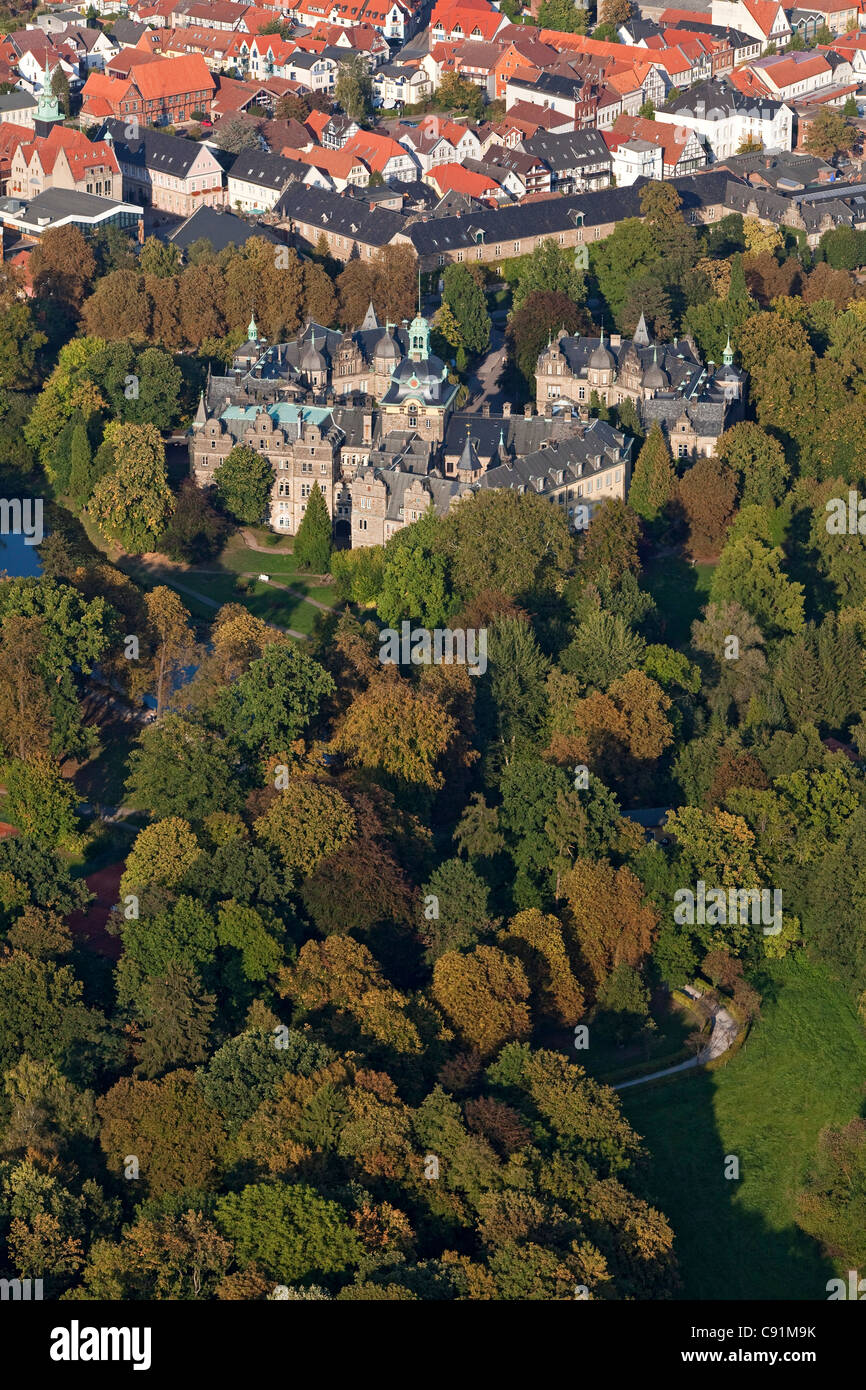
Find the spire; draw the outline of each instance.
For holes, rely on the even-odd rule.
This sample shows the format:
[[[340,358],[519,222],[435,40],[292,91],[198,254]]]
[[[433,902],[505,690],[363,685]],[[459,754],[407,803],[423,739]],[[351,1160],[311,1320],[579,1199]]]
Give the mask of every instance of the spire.
[[[422,315],[422,305],[421,282],[421,271],[419,266],[418,275],[418,306],[417,315],[420,319]]]
[[[367,331],[374,330],[380,327],[374,308],[372,300],[369,303],[364,319],[361,326],[361,331]]]
[[[728,331],[727,342],[723,354],[723,364],[727,366],[733,365],[734,354],[731,345],[729,332]]]
[[[201,391],[198,407],[194,418],[193,427],[198,428],[204,426],[207,420],[207,411],[205,406],[204,391]]]
[[[253,342],[258,341],[258,331],[253,312],[247,332],[248,334],[248,341]]]
[[[467,426],[467,433],[466,440],[458,465],[458,472],[466,471],[474,473],[480,469],[480,465],[477,454],[472,443],[469,424]]]
[[[650,338],[646,322],[644,313],[642,312],[634,333],[633,341],[636,346],[644,347],[649,346]]]

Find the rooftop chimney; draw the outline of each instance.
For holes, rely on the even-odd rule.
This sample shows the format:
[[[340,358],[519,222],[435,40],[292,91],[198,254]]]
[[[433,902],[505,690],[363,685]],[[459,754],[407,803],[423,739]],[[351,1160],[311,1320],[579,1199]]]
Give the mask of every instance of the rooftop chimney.
[[[533,412],[533,407],[531,403],[527,403],[524,408],[524,415],[526,419],[532,418]]]
[[[511,414],[511,402],[507,401],[503,403],[502,412],[503,418],[510,418]]]

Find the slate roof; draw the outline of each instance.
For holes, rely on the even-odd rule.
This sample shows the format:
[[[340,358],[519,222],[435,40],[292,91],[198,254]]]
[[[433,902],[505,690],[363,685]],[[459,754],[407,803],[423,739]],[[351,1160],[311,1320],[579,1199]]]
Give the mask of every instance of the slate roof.
[[[490,469],[482,475],[477,484],[478,488],[498,488],[505,487],[544,492],[555,486],[595,475],[615,464],[624,462],[629,456],[630,444],[626,443],[626,436],[612,429],[606,422],[592,420],[586,423],[584,431],[513,461]]]
[[[320,227],[338,235],[355,238],[367,244],[381,247],[388,244],[398,232],[406,231],[406,219],[403,213],[370,205],[358,198],[347,198],[340,194],[313,187],[295,184],[285,191],[276,204],[275,211],[287,219]]]
[[[307,175],[309,167],[298,161],[270,153],[265,153],[256,149],[249,149],[239,153],[230,168],[229,175],[232,179],[279,191],[285,188],[286,184],[301,179]]]
[[[186,251],[195,242],[202,239],[209,241],[216,252],[230,245],[240,246],[253,237],[261,237],[274,243],[282,242],[271,228],[261,223],[252,225],[228,210],[204,205],[195,210],[183,223],[168,235],[168,239],[182,251]]]
[[[98,133],[98,138],[110,137],[118,160],[125,163],[158,170],[180,178],[186,178],[202,147],[199,143],[181,136],[176,136],[142,127],[139,140],[129,140],[123,137],[128,123],[118,119],[111,119],[104,122]]]
[[[600,133],[596,129],[583,131],[555,133],[540,131],[522,142],[523,149],[529,154],[539,158],[555,172],[574,169],[586,164],[609,163],[610,153]]]

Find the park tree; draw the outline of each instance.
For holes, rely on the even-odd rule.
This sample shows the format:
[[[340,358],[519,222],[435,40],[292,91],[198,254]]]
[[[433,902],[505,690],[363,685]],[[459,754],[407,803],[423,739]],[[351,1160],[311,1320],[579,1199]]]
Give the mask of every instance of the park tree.
[[[261,524],[266,516],[274,480],[272,465],[264,455],[246,445],[234,445],[216,471],[214,480],[216,494],[224,508],[235,520],[249,524]]]
[[[328,573],[331,556],[331,519],[326,502],[317,482],[314,481],[294,543],[294,554],[300,568],[321,575]]]
[[[352,53],[338,64],[334,92],[334,97],[338,104],[350,119],[360,124],[368,117],[372,102],[372,79],[368,63],[360,53]]]
[[[142,678],[148,681],[147,687],[155,695],[157,719],[161,718],[175,686],[179,683],[182,672],[195,656],[195,636],[190,624],[190,616],[176,593],[166,586],[157,586],[144,596],[147,615],[147,637],[152,650],[151,660],[142,669]]]
[[[91,451],[86,428],[81,422],[74,427],[71,442],[69,489],[72,496],[79,506],[84,505],[90,496],[91,486]]]
[[[153,424],[139,425],[113,422],[106,427],[105,437],[112,447],[116,461],[113,470],[100,479],[93,491],[90,508],[99,527],[108,537],[120,541],[127,550],[137,553],[153,549],[158,538],[163,532],[173,509],[173,498],[167,482],[164,447],[158,428]]]
[[[443,542],[451,560],[452,581],[457,594],[464,602],[486,589],[499,590],[517,599],[531,593],[537,595],[554,587],[570,569],[573,559],[573,543],[568,531],[568,523],[561,509],[552,507],[540,497],[529,494],[521,496],[509,489],[488,489],[466,500],[448,514],[443,524]]]
[[[164,976],[152,977],[145,982],[138,1011],[142,1023],[141,1034],[136,1046],[138,1060],[137,1073],[146,1078],[156,1077],[173,1068],[196,1065],[205,1062],[209,1055],[210,1034],[216,1011],[216,999],[202,990],[200,981],[192,969],[171,963]]]
[[[780,549],[769,547],[757,539],[743,538],[733,541],[725,547],[711,582],[711,596],[714,602],[736,602],[751,613],[767,637],[771,639],[801,629],[804,619],[804,592],[802,584],[787,577],[782,566],[783,556]]]
[[[3,618],[0,627],[0,748],[5,756],[16,756],[22,760],[39,752],[47,752],[51,743],[54,724],[50,700],[43,673],[45,641],[42,619],[11,614]]]
[[[246,1186],[219,1199],[216,1209],[216,1220],[224,1235],[232,1242],[237,1260],[243,1267],[253,1263],[272,1279],[292,1284],[343,1272],[360,1263],[363,1248],[357,1234],[351,1229],[346,1212],[337,1202],[324,1197],[314,1188],[304,1183],[284,1184],[259,1183]]]
[[[626,574],[638,572],[639,566],[638,544],[641,533],[640,521],[633,509],[620,499],[612,498],[603,501],[593,514],[581,554],[581,575],[593,582],[602,572],[606,572],[612,582],[617,584]]]
[[[692,556],[697,559],[717,554],[735,514],[737,491],[736,473],[722,460],[701,457],[689,468],[678,482],[676,494],[688,531],[687,545]]]
[[[101,1124],[99,1139],[110,1171],[123,1174],[127,1155],[134,1153],[138,1160],[141,1185],[144,1191],[155,1196],[192,1190],[198,1192],[212,1188],[216,1183],[218,1161],[224,1141],[224,1132],[218,1117],[203,1100],[191,1071],[180,1069],[169,1073],[159,1080],[135,1080],[122,1077],[97,1103]]]
[[[553,238],[546,238],[538,243],[532,252],[519,260],[519,277],[514,293],[514,307],[519,310],[531,293],[561,293],[579,306],[586,298],[585,278],[583,272],[576,263],[573,250],[559,246]]]
[[[561,922],[553,914],[544,914],[537,909],[529,909],[515,915],[498,934],[498,941],[503,950],[521,961],[531,988],[533,1009],[538,1021],[558,1027],[572,1028],[584,1014],[584,993],[572,970]]]
[[[635,465],[630,486],[628,500],[629,506],[647,521],[653,521],[658,518],[674,493],[676,478],[668,445],[661,430],[659,423],[654,421]]]
[[[47,229],[34,248],[29,267],[35,297],[76,317],[95,275],[96,263],[92,252],[82,232],[72,224]]]
[[[825,1248],[837,1251],[846,1264],[860,1268],[866,1258],[866,1229],[863,1222],[863,1210],[866,1203],[866,1122],[858,1117],[843,1125],[829,1126],[820,1133],[817,1152],[798,1202],[796,1223]]]
[[[8,799],[9,814],[21,833],[51,848],[76,848],[79,841],[76,807],[78,800],[74,786],[69,779],[63,777],[55,760],[40,752],[28,761],[14,760],[7,764],[4,775]]]
[[[469,353],[480,354],[485,350],[489,341],[491,326],[484,291],[465,266],[450,263],[444,273],[443,302],[453,316],[459,336],[459,342]]]
[[[179,885],[200,854],[200,846],[187,821],[179,817],[167,817],[154,823],[140,831],[127,858],[121,886],[121,893],[136,892],[153,886],[172,888]]]
[[[558,290],[548,291],[531,291],[525,297],[520,308],[512,311],[506,329],[506,339],[509,355],[529,388],[534,393],[538,359],[544,349],[561,330],[568,336],[590,328],[587,312],[581,309],[565,294]]]
[[[353,765],[380,772],[399,788],[418,787],[438,789],[444,780],[438,765],[457,733],[457,723],[438,701],[425,694],[417,693],[404,680],[379,677],[354,699],[336,733],[333,746],[346,754]]]
[[[462,1038],[484,1057],[491,1057],[504,1043],[529,1037],[531,1023],[528,1001],[530,989],[523,967],[518,960],[493,946],[479,945],[466,954],[451,950],[439,957],[434,966],[432,989],[433,997]]]
[[[337,790],[302,777],[294,777],[270,804],[264,815],[255,822],[254,830],[259,840],[277,850],[289,872],[303,876],[310,875],[321,861],[335,855],[355,834],[357,822],[349,804]]]
[[[453,597],[450,584],[448,557],[444,547],[441,522],[432,509],[410,526],[400,529],[387,542],[384,553],[384,566],[376,600],[378,612],[384,623],[397,629],[403,619],[414,619],[429,629],[444,627],[453,606]]]
[[[721,436],[716,445],[716,458],[738,474],[743,505],[755,504],[763,506],[776,505],[783,499],[790,477],[790,470],[782,446],[774,436],[754,423],[746,421],[735,425]]]
[[[420,931],[427,947],[428,958],[433,962],[447,951],[461,951],[473,946],[491,925],[487,885],[468,862],[456,858],[443,861],[421,889],[422,909],[420,916]]]
[[[585,33],[587,28],[587,11],[573,4],[573,0],[542,0],[536,16],[539,26],[560,32],[573,33]]]
[[[623,964],[638,968],[650,953],[658,923],[658,914],[646,900],[644,886],[628,867],[614,868],[610,861],[581,859],[563,876],[562,891],[569,910],[569,921],[574,945],[579,952],[595,992],[601,988],[616,966]]]
[[[303,736],[316,716],[323,700],[335,692],[334,682],[322,666],[294,644],[274,643],[267,646],[259,659],[252,661],[246,671],[220,692],[209,709],[209,716],[231,744],[247,752],[265,756],[285,753],[297,739]]]
[[[217,735],[173,713],[168,713],[159,722],[143,729],[130,756],[126,786],[133,803],[146,807],[155,818],[180,817],[199,824],[214,811],[234,811],[240,809],[241,791],[239,784],[240,772],[235,759],[223,740]]]

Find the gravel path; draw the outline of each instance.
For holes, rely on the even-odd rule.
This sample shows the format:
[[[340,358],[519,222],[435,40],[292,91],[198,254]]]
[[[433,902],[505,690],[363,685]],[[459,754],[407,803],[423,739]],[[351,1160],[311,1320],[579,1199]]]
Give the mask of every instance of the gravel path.
[[[682,1071],[703,1065],[723,1055],[735,1043],[740,1031],[740,1026],[724,1007],[715,1005],[713,1015],[713,1026],[709,1041],[696,1056],[681,1063],[614,1086],[613,1090],[621,1090]],[[691,986],[683,986],[683,992],[696,1000],[702,998],[699,992]]]

